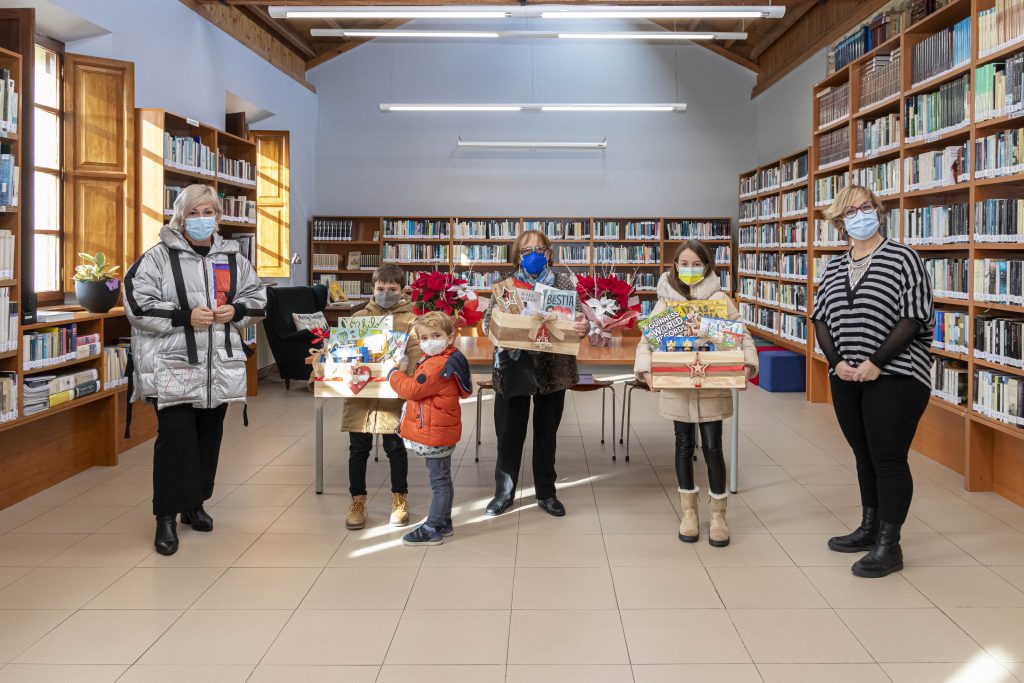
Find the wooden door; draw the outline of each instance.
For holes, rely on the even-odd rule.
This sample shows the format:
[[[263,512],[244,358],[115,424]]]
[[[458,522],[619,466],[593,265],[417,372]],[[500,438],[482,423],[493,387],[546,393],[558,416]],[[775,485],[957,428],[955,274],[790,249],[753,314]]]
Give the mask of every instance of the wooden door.
[[[102,250],[110,263],[121,264],[121,274],[137,256],[134,223],[134,64],[130,62],[66,53],[64,88],[64,199],[65,253],[64,283],[67,291],[74,290],[74,284],[71,278],[76,264],[80,263],[79,252],[94,253]]]
[[[259,277],[285,278],[290,276],[289,240],[290,210],[289,136],[288,131],[272,131],[256,130],[251,133],[257,147],[257,208],[256,269]]]

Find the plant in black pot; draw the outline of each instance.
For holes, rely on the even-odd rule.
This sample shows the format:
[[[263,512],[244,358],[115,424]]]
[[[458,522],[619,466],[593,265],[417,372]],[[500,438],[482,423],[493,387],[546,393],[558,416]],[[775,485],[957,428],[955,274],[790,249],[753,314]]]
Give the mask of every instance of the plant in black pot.
[[[75,290],[78,303],[88,311],[94,313],[107,313],[117,302],[120,291],[120,280],[116,276],[119,266],[108,264],[103,253],[99,252],[94,256],[84,253],[78,254],[86,263],[77,265],[73,277],[75,281]]]

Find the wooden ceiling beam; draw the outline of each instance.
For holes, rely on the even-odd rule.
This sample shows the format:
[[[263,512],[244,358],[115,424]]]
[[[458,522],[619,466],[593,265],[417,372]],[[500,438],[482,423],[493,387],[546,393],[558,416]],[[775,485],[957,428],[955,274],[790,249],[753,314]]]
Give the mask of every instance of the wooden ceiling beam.
[[[448,4],[471,5],[520,5],[516,0],[458,0],[454,3],[443,0],[193,0],[199,4],[225,4],[236,7],[249,6],[327,6],[334,7],[338,6],[387,5],[409,6],[418,5],[443,5]],[[613,4],[622,5],[636,4],[641,5],[685,5],[690,6],[713,5],[722,5],[724,0],[651,0],[614,0]],[[549,1],[555,4],[577,5],[608,4],[610,0],[534,0],[533,5]],[[729,5],[765,5],[767,0],[727,0]]]
[[[238,8],[275,33],[278,37],[299,53],[305,59],[316,57],[316,52],[309,43],[288,27],[286,23],[272,18],[265,6],[249,5]]]
[[[306,69],[309,70],[365,43],[373,39],[344,39],[344,42],[330,48],[324,52],[314,57],[306,62]],[[398,28],[405,24],[409,20],[403,19],[392,19],[381,24],[377,29],[393,29]],[[336,22],[333,22],[336,28]]]
[[[818,3],[818,0],[806,0],[787,8],[786,16],[772,24],[770,30],[754,46],[750,52],[750,58],[755,60]]]

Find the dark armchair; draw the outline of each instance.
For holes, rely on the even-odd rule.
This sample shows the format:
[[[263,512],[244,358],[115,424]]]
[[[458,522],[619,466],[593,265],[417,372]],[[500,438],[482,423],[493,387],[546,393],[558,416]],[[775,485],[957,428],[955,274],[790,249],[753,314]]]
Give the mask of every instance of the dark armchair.
[[[308,381],[312,368],[304,362],[312,345],[312,334],[307,330],[296,330],[292,317],[292,313],[310,313],[323,312],[326,306],[328,292],[326,286],[319,284],[310,287],[267,287],[267,315],[263,322],[268,341],[281,378],[285,380],[286,389],[290,388],[290,380]]]

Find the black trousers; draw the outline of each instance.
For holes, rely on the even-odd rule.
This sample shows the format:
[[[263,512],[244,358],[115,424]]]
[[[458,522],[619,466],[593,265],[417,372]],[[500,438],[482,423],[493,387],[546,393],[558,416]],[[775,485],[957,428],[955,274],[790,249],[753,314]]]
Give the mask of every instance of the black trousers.
[[[910,376],[883,375],[873,382],[846,382],[834,376],[830,378],[834,409],[841,429],[855,455],[862,506],[878,509],[880,521],[898,524],[905,522],[912,499],[913,485],[908,459],[909,450],[919,422],[927,406],[930,394],[928,387]]]
[[[555,498],[555,482],[557,477],[555,469],[557,434],[564,408],[565,390],[550,393],[505,398],[500,393],[495,395],[494,415],[498,454],[495,472],[496,489],[495,497],[506,499],[514,496],[521,467],[527,426],[529,421],[531,398],[533,403],[533,449],[532,462],[536,495],[537,499]]]
[[[352,496],[367,495],[366,480],[367,464],[373,444],[374,435],[369,433],[350,432],[349,476],[350,484],[350,492]],[[391,489],[393,493],[408,493],[408,456],[402,439],[396,434],[382,434],[383,447],[389,460],[391,480]]]
[[[186,404],[157,409],[158,431],[154,451],[153,486],[153,513],[157,516],[170,516],[193,510],[212,496],[223,433],[223,424],[227,409],[226,403],[211,409],[198,409]]]
[[[726,490],[726,468],[722,444],[723,426],[722,420],[699,423],[702,450],[708,470],[710,491],[715,494],[724,494]],[[678,421],[674,421],[676,452],[676,470],[679,489],[693,490],[695,486],[693,467],[693,456],[696,440],[697,424]]]

